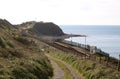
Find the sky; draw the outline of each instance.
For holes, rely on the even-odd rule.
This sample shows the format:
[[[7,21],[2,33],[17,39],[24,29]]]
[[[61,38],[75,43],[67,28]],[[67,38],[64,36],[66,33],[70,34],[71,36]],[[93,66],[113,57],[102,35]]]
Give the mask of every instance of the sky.
[[[53,22],[59,25],[120,25],[120,0],[0,0],[0,18],[2,19],[6,19],[13,24],[19,24],[26,21],[31,21],[35,20],[36,21]]]

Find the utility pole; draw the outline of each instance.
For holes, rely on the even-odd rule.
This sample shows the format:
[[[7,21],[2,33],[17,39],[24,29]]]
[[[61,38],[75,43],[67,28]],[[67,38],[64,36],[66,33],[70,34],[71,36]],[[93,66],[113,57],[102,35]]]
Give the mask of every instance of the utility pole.
[[[85,55],[86,53],[85,60],[87,57],[87,55],[86,52],[87,54],[86,49],[86,35],[85,37]]]
[[[118,65],[118,68],[117,68],[119,72],[120,66],[120,55],[119,53]]]
[[[72,32],[71,34],[71,46],[72,44]]]
[[[85,46],[84,47],[86,50],[86,35],[84,41],[85,42],[84,44]]]

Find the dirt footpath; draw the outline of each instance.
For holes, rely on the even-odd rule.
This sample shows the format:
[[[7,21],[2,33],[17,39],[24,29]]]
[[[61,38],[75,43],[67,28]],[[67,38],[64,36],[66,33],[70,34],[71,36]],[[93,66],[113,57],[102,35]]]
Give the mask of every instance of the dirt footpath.
[[[47,56],[49,59],[51,63],[54,70],[54,74],[53,79],[64,79],[64,72],[58,65],[55,61],[54,62],[48,54]]]
[[[54,74],[53,79],[64,79],[64,72],[59,66],[53,59],[52,57],[47,54],[46,55],[49,59],[54,69]],[[73,79],[81,79],[79,73],[68,64],[64,62],[57,59],[55,60],[57,60],[64,64],[65,67],[68,68],[68,69],[72,75],[73,77]]]

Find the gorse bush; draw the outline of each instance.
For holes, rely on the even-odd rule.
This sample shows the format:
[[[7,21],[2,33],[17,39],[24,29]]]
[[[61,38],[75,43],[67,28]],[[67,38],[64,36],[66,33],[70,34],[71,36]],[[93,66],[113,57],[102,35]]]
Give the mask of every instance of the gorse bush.
[[[17,66],[12,72],[12,76],[13,75],[15,79],[28,79],[26,78],[31,79],[29,78],[33,79],[37,79],[36,76],[32,75],[34,74],[29,73],[29,71],[25,68],[21,66]]]
[[[9,44],[8,46],[6,42],[1,36],[0,38],[0,46],[4,48],[9,48]]]
[[[12,49],[8,48],[10,49],[0,49],[0,57],[8,58],[15,57],[19,58],[24,57],[24,51],[22,50],[17,50],[10,48]]]
[[[23,43],[25,45],[30,45],[31,43],[31,42],[28,38],[22,37],[19,36],[19,37],[14,38],[21,43]]]
[[[13,42],[11,41],[7,41],[7,44],[10,46],[8,47],[15,48],[15,46]]]
[[[50,62],[48,60],[40,60],[34,61],[37,59],[33,60],[35,59],[31,60],[31,58],[29,62],[25,61],[27,62],[24,61],[23,63],[25,63],[20,65],[22,66],[15,66],[17,67],[13,69],[12,74],[16,79],[49,79],[49,76],[50,78],[53,74],[52,68]],[[45,62],[43,63],[41,63],[41,61]]]
[[[50,79],[48,78],[53,76],[53,71],[52,67],[50,63],[47,59],[42,60],[41,58],[34,58],[36,59],[33,58],[31,59],[22,59],[15,63],[13,67],[12,66],[8,68],[2,68],[0,71],[0,79]]]

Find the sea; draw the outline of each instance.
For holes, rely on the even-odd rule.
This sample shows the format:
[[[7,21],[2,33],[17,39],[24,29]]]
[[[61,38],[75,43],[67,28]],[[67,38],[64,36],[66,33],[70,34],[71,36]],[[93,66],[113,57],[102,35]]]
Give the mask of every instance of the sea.
[[[96,47],[107,53],[110,53],[108,54],[112,57],[119,58],[120,52],[120,26],[116,25],[60,25],[60,27],[63,31],[64,33],[71,34],[85,35],[87,36],[86,39],[86,44],[85,41],[85,37],[74,37],[67,39],[65,39],[70,41],[71,41],[71,40],[78,43],[85,44],[92,46],[98,46]]]

